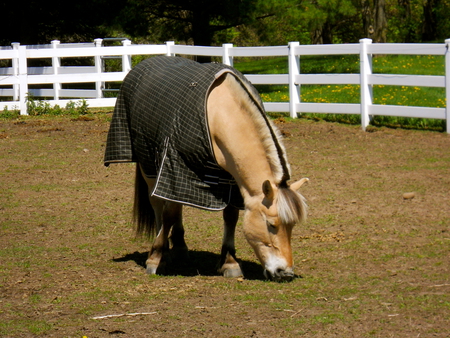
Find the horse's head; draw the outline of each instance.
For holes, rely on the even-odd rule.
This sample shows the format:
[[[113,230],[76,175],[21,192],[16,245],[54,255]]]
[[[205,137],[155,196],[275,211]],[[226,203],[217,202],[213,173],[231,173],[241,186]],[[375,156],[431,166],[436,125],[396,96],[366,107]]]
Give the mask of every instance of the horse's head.
[[[269,181],[265,181],[262,187],[263,193],[257,198],[252,199],[246,206],[246,210],[244,216],[244,228],[245,236],[247,240],[253,248],[257,256],[264,268],[264,273],[266,277],[276,281],[291,281],[294,277],[293,262],[291,244],[291,238],[292,230],[295,224],[306,219],[306,206],[305,199],[296,191],[309,179],[306,178],[294,183],[289,187],[284,184],[278,186],[273,184]]]

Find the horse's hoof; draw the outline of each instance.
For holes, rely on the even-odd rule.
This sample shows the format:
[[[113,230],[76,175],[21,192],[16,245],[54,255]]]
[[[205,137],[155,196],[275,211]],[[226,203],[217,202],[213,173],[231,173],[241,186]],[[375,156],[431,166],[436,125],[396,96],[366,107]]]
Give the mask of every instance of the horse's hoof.
[[[166,270],[166,266],[165,262],[160,262],[158,266],[152,265],[147,265],[146,270],[146,274],[153,275],[164,275]]]
[[[223,276],[227,278],[232,278],[243,277],[243,274],[240,268],[235,268],[233,269],[225,269],[223,272]]]
[[[243,277],[243,274],[241,268],[239,264],[235,262],[231,263],[224,263],[220,269],[218,269],[218,272],[224,276],[224,277],[229,278]]]
[[[146,274],[151,275],[156,275],[157,267],[153,267],[147,266],[146,270]]]
[[[225,277],[228,278],[232,278],[243,277],[243,274],[239,264],[237,263],[226,263],[217,271],[220,273]]]

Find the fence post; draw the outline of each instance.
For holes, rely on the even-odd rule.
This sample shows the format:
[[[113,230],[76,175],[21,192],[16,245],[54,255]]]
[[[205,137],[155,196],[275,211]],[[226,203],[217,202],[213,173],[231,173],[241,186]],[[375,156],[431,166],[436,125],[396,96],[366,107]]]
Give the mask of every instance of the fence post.
[[[12,68],[13,74],[11,74],[15,77],[18,77],[19,72],[18,57],[12,59]],[[18,84],[14,84],[13,87],[13,101],[19,101],[19,88],[20,88]],[[17,56],[19,52],[18,52],[20,44],[20,43],[11,43],[13,50],[16,50]]]
[[[226,44],[222,44],[223,52],[222,59],[222,63],[229,66],[233,66],[233,58],[234,57],[230,56],[230,49],[233,48],[233,44],[227,43]]]
[[[18,46],[18,54],[19,58],[18,63],[19,90],[19,107],[21,115],[28,115],[27,108],[28,79],[27,68],[27,59],[26,46]]]
[[[368,45],[372,43],[372,39],[360,39],[360,82],[361,102],[360,106],[361,120],[362,129],[365,131],[370,121],[369,111],[373,101],[372,99],[373,95],[372,85],[369,84],[369,77],[372,73],[372,55],[368,53]]]
[[[445,58],[445,70],[446,102],[446,130],[449,135],[450,133],[450,50],[449,52],[450,44],[450,39],[446,39],[445,42],[446,47]]]
[[[60,58],[58,57],[52,57],[52,62],[53,74],[58,76],[59,72],[59,68],[61,67]],[[59,96],[61,88],[61,84],[58,82],[54,82],[56,83],[53,83],[54,96],[54,100],[59,100]],[[56,49],[60,43],[60,41],[58,40],[52,40],[51,42],[53,50],[54,49]]]
[[[291,118],[297,118],[297,104],[300,103],[301,98],[300,93],[300,84],[296,84],[295,81],[296,76],[300,74],[300,60],[299,56],[295,54],[295,47],[299,46],[299,42],[289,42],[288,46],[289,52],[288,58],[289,80],[289,112]]]
[[[126,73],[127,73],[131,70],[132,66],[131,59],[131,55],[127,54],[123,54],[122,57],[122,71]],[[131,45],[131,41],[127,39],[125,40],[123,40],[122,43],[123,47],[126,47]]]
[[[172,46],[176,43],[173,41],[167,41],[166,44],[167,49],[166,56],[175,56],[175,54],[173,53],[171,53],[171,46]]]
[[[103,70],[103,62],[100,54],[93,57],[95,58],[94,59],[95,67],[95,71],[97,74],[101,74]],[[104,83],[100,81],[96,81],[95,85],[96,87],[96,98],[102,98],[103,96],[103,91]],[[102,47],[103,39],[95,39],[94,41],[95,45],[98,49]]]

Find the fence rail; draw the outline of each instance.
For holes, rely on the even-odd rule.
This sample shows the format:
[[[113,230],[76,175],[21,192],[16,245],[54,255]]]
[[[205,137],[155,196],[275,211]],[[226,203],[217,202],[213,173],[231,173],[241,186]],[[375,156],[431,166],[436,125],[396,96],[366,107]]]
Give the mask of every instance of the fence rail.
[[[103,39],[96,39],[93,43],[63,44],[53,40],[50,45],[25,46],[15,43],[10,47],[0,47],[0,60],[7,60],[8,66],[0,68],[0,96],[6,100],[0,101],[0,108],[19,109],[22,114],[27,114],[27,94],[39,97],[52,98],[48,104],[64,106],[73,99],[85,99],[89,107],[103,107],[114,106],[116,98],[105,96],[105,82],[121,82],[131,69],[131,55],[194,55],[219,57],[224,64],[233,65],[233,57],[253,57],[284,56],[288,57],[288,74],[253,74],[245,76],[254,84],[288,85],[289,89],[289,102],[264,102],[266,110],[274,112],[287,112],[294,118],[305,112],[316,113],[360,114],[362,127],[365,131],[371,116],[379,115],[439,119],[446,120],[447,132],[450,132],[450,119],[449,108],[437,108],[373,104],[372,86],[378,85],[437,87],[446,88],[446,99],[450,101],[450,56],[448,50],[450,39],[441,44],[372,44],[371,39],[362,39],[359,43],[335,45],[301,45],[297,42],[291,42],[285,46],[257,47],[235,47],[231,44],[225,44],[220,47],[208,47],[176,45],[172,42],[159,45],[132,45],[131,41],[124,39],[121,46],[103,46]],[[445,76],[376,74],[372,74],[372,56],[376,54],[439,55],[445,56]],[[308,55],[359,55],[360,69],[359,74],[301,74],[300,69],[301,57]],[[300,94],[301,86],[313,84],[351,84],[360,85],[360,103],[316,103],[302,102]],[[62,66],[60,61],[69,58],[93,58],[95,66]],[[109,58],[121,59],[122,67],[121,71],[105,72],[104,60]],[[62,84],[73,84],[90,83],[93,89],[74,89],[62,88]],[[36,59],[51,59],[51,66],[39,67],[27,66]]]

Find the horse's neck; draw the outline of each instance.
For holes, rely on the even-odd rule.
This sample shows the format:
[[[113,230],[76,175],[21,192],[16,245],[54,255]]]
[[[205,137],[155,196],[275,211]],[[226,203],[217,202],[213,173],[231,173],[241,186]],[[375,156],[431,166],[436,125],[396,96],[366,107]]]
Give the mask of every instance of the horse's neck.
[[[214,88],[209,95],[207,107],[208,115],[208,120],[214,154],[219,165],[233,175],[244,195],[254,196],[262,194],[262,183],[266,180],[275,181],[270,162],[267,152],[261,139],[260,131],[252,119],[251,115],[246,111],[245,103],[235,99],[235,96],[228,86],[222,84]]]

